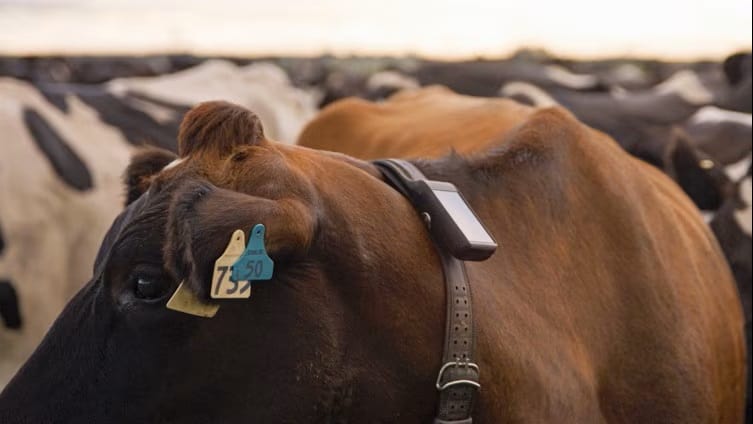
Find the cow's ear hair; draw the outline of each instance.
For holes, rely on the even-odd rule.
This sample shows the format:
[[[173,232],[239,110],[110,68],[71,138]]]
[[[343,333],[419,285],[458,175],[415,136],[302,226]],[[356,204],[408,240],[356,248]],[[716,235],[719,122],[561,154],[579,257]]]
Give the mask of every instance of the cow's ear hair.
[[[711,211],[719,208],[724,199],[729,183],[728,179],[719,165],[708,156],[695,147],[687,134],[679,129],[673,129],[670,142],[665,149],[665,172],[672,177],[675,181],[693,201],[699,209]]]
[[[167,150],[151,147],[139,151],[133,156],[129,165],[126,170],[123,178],[126,189],[126,206],[130,204],[141,196],[149,187],[154,176],[177,158],[175,154]]]
[[[166,238],[163,249],[165,267],[176,280],[182,281],[202,299],[209,299],[209,288],[216,259],[221,256],[234,232],[240,229],[246,233],[246,240],[250,240],[251,230],[257,223],[266,226],[264,242],[267,253],[274,261],[283,263],[304,257],[311,247],[315,236],[317,224],[317,208],[301,199],[288,198],[277,200],[262,198],[216,187],[207,181],[186,179],[173,194],[168,213],[166,229]]]
[[[261,121],[255,113],[241,106],[222,101],[209,101],[197,105],[187,112],[180,125],[178,137],[178,149],[180,157],[184,157],[196,154],[203,154],[222,158],[231,155],[236,147],[246,145],[253,145],[263,143],[266,139]]]

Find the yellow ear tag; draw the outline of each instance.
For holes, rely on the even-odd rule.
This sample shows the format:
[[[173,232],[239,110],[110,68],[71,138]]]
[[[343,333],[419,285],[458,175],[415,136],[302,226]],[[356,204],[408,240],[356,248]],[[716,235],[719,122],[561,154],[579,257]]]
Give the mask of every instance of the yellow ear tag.
[[[182,281],[171,298],[167,303],[166,307],[169,309],[184,313],[201,317],[210,318],[214,317],[219,308],[219,305],[211,304],[201,301],[191,289],[187,287],[185,287]]]
[[[234,232],[228,245],[224,253],[215,262],[212,280],[211,297],[215,299],[242,299],[249,298],[251,293],[251,288],[250,281],[232,281],[231,278],[233,265],[243,253],[245,249],[245,233],[239,229]]]

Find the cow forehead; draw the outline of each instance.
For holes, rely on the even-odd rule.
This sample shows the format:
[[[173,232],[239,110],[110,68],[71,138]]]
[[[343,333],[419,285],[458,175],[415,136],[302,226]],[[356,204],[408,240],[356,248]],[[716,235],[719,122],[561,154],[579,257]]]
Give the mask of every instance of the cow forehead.
[[[336,166],[332,167],[333,163],[343,164],[347,163],[323,152],[298,146],[293,146],[266,140],[260,144],[245,146],[235,149],[231,155],[222,158],[214,157],[183,157],[175,160],[164,167],[160,172],[157,179],[163,182],[195,177],[207,177],[211,183],[224,188],[242,187],[246,189],[253,189],[242,185],[253,182],[258,183],[264,182],[265,186],[279,186],[279,188],[290,188],[290,183],[302,177],[313,182],[322,175],[321,170],[326,168],[326,173],[346,178],[348,167]]]

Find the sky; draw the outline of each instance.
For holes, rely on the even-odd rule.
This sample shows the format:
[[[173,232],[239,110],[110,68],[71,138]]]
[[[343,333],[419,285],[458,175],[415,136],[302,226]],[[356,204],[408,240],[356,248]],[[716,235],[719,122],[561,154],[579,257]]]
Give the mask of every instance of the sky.
[[[523,47],[542,48],[559,55],[583,58],[597,58],[623,56],[677,59],[720,58],[732,52],[751,49],[753,2],[749,0],[636,0],[624,1],[594,0],[543,1],[535,0],[311,0],[0,0],[0,54],[147,54],[168,52],[243,56],[344,54],[418,55],[443,58],[494,57],[507,55]]]

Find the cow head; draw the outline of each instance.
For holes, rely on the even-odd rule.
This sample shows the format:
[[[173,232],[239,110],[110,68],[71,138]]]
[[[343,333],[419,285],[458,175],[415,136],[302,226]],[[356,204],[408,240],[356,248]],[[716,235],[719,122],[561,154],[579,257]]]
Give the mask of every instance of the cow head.
[[[731,197],[733,190],[732,183],[724,172],[724,168],[711,158],[693,146],[687,135],[682,130],[675,128],[672,133],[670,143],[666,146],[664,162],[665,170],[681,187],[701,211],[712,212],[718,210],[727,198]]]
[[[431,417],[435,400],[432,388],[442,346],[444,293],[441,268],[428,235],[410,204],[382,181],[372,165],[334,154],[266,141],[260,122],[250,111],[220,101],[201,104],[187,113],[179,133],[179,157],[155,150],[136,155],[127,171],[128,205],[109,230],[98,253],[92,280],[72,299],[31,358],[0,395],[0,422],[8,424],[26,422],[364,422],[365,416],[383,422],[426,422]],[[236,229],[247,232],[257,223],[266,225],[266,249],[276,264],[273,279],[253,285],[250,299],[216,302],[208,296],[213,267]],[[199,300],[221,306],[214,319],[201,318],[167,309],[165,304],[181,281]]]

